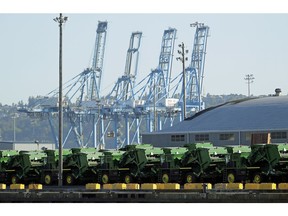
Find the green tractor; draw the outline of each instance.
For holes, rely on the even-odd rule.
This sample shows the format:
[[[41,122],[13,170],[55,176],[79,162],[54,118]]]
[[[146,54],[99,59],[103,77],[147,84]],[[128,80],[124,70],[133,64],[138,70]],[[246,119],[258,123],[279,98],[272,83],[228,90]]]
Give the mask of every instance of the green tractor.
[[[0,183],[6,183],[7,181],[7,174],[6,169],[7,171],[7,164],[9,160],[9,159],[11,156],[19,154],[19,151],[15,150],[1,150],[0,153]]]
[[[269,182],[273,179],[272,178],[276,177],[276,171],[275,167],[276,167],[280,160],[280,154],[278,150],[278,145],[276,144],[253,144],[255,145],[251,145],[251,152],[248,158],[247,158],[249,165],[249,178],[251,182],[258,183],[265,182]]]
[[[97,169],[97,182],[103,184],[111,183],[115,183],[119,182],[120,177],[119,174],[119,163],[123,154],[125,153],[124,151],[116,150],[101,150],[102,154],[103,155],[99,156],[100,160],[100,163]]]
[[[287,176],[288,170],[288,144],[286,143],[282,144],[277,144],[279,153],[280,155],[280,159],[276,166],[275,167],[276,172],[275,173],[275,178],[277,178],[273,181],[278,182],[287,182],[288,180],[288,174]]]
[[[287,165],[280,165],[279,163],[281,159],[280,153],[278,149],[279,144],[254,144],[250,146],[243,146],[227,147],[229,154],[227,161],[228,161],[226,171],[225,170],[226,177],[224,182],[234,183],[232,182],[250,182],[254,183],[271,182],[275,182],[279,180],[280,176],[283,176],[285,172],[281,172],[280,170]]]
[[[228,146],[226,147],[228,154],[226,158],[226,169],[224,169],[223,174],[223,182],[233,183],[246,181],[248,173],[248,168],[247,170],[248,164],[248,158],[251,152],[251,150],[250,146],[240,146],[236,145],[238,146]]]
[[[184,155],[181,161],[181,165],[183,170],[183,175],[182,173],[184,183],[201,182],[209,182],[213,183],[217,182],[222,181],[222,176],[226,161],[227,151],[224,147],[215,147],[210,143],[195,143],[186,145],[187,151]]]
[[[277,183],[282,182],[287,182],[288,160],[288,144],[255,144],[251,146],[251,153],[247,159],[250,167],[249,172],[249,177],[250,181],[255,183],[268,182],[273,182]]]
[[[14,184],[17,183],[46,183],[47,180],[49,184],[53,182],[57,176],[57,172],[54,151],[52,150],[46,150],[44,151],[21,151],[17,154],[9,157],[5,171],[6,177],[6,182]],[[52,180],[50,181],[46,179]],[[46,176],[49,175],[49,177]]]
[[[121,180],[126,183],[135,182],[143,183],[141,182],[155,182],[157,178],[158,172],[158,168],[160,164],[160,157],[163,153],[162,148],[154,147],[148,144],[143,144],[139,145],[128,145],[121,149],[126,152],[121,156],[119,167],[124,170],[121,172]]]
[[[160,163],[158,166],[158,182],[166,183],[173,182],[177,182],[181,183],[182,179],[182,173],[181,164],[181,160],[187,149],[182,147],[178,147],[174,148],[162,148],[163,154],[161,154],[160,159]]]
[[[71,153],[66,155],[64,158],[63,163],[63,181],[65,185],[81,184],[91,182],[96,182],[97,180],[97,172],[96,168],[100,162],[100,156],[103,154],[94,148],[73,148],[72,150],[71,148]]]
[[[113,150],[103,151],[103,155],[100,159],[100,165],[98,171],[98,181],[101,183],[109,183],[120,182],[124,183],[141,182],[155,182],[157,177],[157,166],[160,162],[160,155],[164,152],[159,148],[155,148],[148,144],[143,144],[141,145],[128,145],[118,150],[119,151]]]

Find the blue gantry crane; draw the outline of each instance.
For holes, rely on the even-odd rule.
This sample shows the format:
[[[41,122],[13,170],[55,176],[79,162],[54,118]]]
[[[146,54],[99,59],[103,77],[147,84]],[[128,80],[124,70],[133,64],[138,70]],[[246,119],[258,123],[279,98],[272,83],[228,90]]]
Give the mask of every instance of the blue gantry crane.
[[[114,146],[118,147],[130,143],[129,136],[130,138],[130,117],[133,111],[132,109],[132,105],[135,100],[135,95],[134,90],[138,67],[139,53],[140,43],[141,45],[142,32],[137,31],[132,33],[130,38],[129,47],[127,51],[126,61],[124,73],[117,81],[111,92],[106,96],[106,100],[108,101],[108,105],[104,106],[102,110],[104,115],[109,117],[109,121],[111,120],[114,125],[112,133],[114,137]],[[121,138],[121,125],[120,121],[123,122],[123,116],[125,123],[125,138]],[[110,122],[108,122],[106,128],[109,127]]]
[[[175,117],[179,116],[179,121],[183,120],[180,114],[183,109],[183,88],[181,89],[183,78],[183,71],[172,80],[172,64],[174,56],[174,47],[177,30],[174,28],[165,29],[162,37],[161,48],[158,65],[156,69],[151,70],[148,76],[136,84],[136,79],[138,71],[139,50],[141,44],[142,32],[133,32],[131,35],[127,52],[124,74],[117,79],[116,83],[109,94],[105,96],[101,94],[101,82],[103,71],[103,67],[107,29],[107,22],[103,22],[99,21],[96,33],[96,38],[93,57],[91,66],[64,84],[64,117],[70,124],[65,130],[64,146],[71,134],[75,135],[77,146],[82,147],[93,146],[99,148],[106,148],[106,137],[113,137],[113,148],[119,148],[125,145],[136,143],[141,143],[140,130],[148,132],[161,130],[163,126],[168,127],[173,125]],[[186,89],[186,107],[190,114],[202,110],[205,106],[202,100],[202,94],[204,73],[205,57],[209,27],[197,22],[190,25],[196,28],[190,65],[185,69]],[[22,110],[32,117],[43,118],[48,119],[55,143],[58,144],[58,140],[56,132],[57,124],[55,120],[58,116],[58,88],[49,93],[47,97],[40,97],[35,106]],[[180,93],[176,91],[180,89]]]
[[[188,116],[193,113],[198,112],[205,109],[205,105],[202,100],[204,72],[205,61],[207,42],[209,31],[209,27],[201,23],[196,22],[192,24],[191,23],[191,27],[196,27],[192,53],[190,66],[185,69],[186,81],[187,85],[186,86],[186,93],[187,91],[186,100],[186,108]],[[183,89],[180,94],[183,101]]]
[[[63,103],[63,116],[69,120],[70,124],[63,142],[63,146],[65,145],[70,135],[74,134],[76,138],[76,143],[81,147],[86,147],[93,138],[93,144],[97,147],[97,132],[96,128],[100,118],[100,99],[101,81],[103,70],[103,64],[106,40],[107,28],[107,21],[99,21],[96,33],[96,39],[93,58],[91,67],[86,68],[85,70],[64,84],[63,87],[64,96]],[[58,95],[59,89],[57,88],[44,97],[38,97],[34,105],[28,108],[22,108],[18,111],[26,112],[31,117],[48,119],[54,141],[57,147],[58,143],[58,137],[56,132],[57,126],[56,118],[58,118]],[[92,121],[92,126],[85,127],[83,123]],[[86,136],[83,136],[85,132]],[[87,136],[87,139],[83,138]]]
[[[161,130],[162,122],[162,117],[165,112],[166,108],[167,100],[170,100],[169,95],[171,80],[171,73],[175,41],[176,37],[177,30],[174,28],[170,28],[166,30],[165,29],[162,38],[161,48],[158,67],[150,72],[150,74],[143,80],[147,80],[143,88],[141,89],[139,99],[140,103],[135,110],[137,116],[144,117],[146,118],[146,130],[150,132],[154,130]]]
[[[203,101],[202,102],[204,72],[205,60],[207,43],[207,39],[209,35],[209,27],[201,23],[196,22],[192,24],[191,23],[191,27],[196,27],[194,38],[193,48],[191,56],[191,61],[189,65],[185,70],[186,88],[186,111],[187,109],[186,117],[188,117],[204,109],[205,109],[205,105]],[[184,116],[183,111],[184,111],[183,107],[183,103],[184,91],[182,83],[183,83],[183,71],[173,80],[178,80],[178,82],[175,86],[174,92],[171,94],[174,95],[177,93],[177,89],[181,86],[181,90],[179,100],[179,106],[181,109],[182,114],[180,117],[180,121],[183,121],[182,116]]]
[[[139,53],[140,43],[141,45],[142,32],[133,32],[130,38],[129,47],[127,51],[126,62],[125,66],[124,75],[119,78],[118,79],[112,90],[105,98],[113,100],[115,104],[117,104],[121,105],[123,101],[128,101],[132,99],[135,99],[135,95],[133,92],[134,87],[137,74],[138,67]]]
[[[103,67],[105,50],[107,33],[107,21],[99,21],[96,32],[96,37],[93,58],[91,67],[86,68],[83,72],[79,74],[76,82],[72,83],[70,88],[65,95],[67,99],[69,99],[70,104],[67,108],[65,114],[70,121],[73,131],[77,141],[78,145],[82,147],[88,145],[93,136],[93,144],[96,148],[100,144],[102,135],[100,132],[102,130],[97,130],[97,127],[101,128],[100,108],[101,110],[101,94],[100,96],[101,88],[101,83],[103,71]],[[92,120],[93,124],[92,131],[90,127],[86,128],[86,132],[90,131],[88,135],[86,135],[87,139],[85,141],[84,138],[83,123],[88,120]],[[80,93],[75,104],[71,101],[73,97],[77,95],[77,93]]]

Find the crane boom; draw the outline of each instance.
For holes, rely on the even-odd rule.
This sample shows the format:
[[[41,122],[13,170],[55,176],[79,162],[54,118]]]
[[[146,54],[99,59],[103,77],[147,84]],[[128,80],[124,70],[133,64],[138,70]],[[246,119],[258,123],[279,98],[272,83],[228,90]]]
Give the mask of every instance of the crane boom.
[[[99,100],[100,98],[101,83],[103,67],[104,56],[106,40],[107,31],[107,24],[106,20],[105,22],[100,21],[99,20],[98,25],[96,32],[96,38],[94,52],[92,64],[91,68],[89,68],[89,70],[92,74],[90,79],[89,88],[87,95],[88,96],[88,100],[92,100],[94,99]]]

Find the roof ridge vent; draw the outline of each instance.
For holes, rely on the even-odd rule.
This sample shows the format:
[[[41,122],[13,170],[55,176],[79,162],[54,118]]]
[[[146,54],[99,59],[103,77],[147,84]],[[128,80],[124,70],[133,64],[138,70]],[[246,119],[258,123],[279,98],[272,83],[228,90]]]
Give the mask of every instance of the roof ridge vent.
[[[281,92],[282,92],[281,89],[282,88],[276,88],[275,91],[275,95],[273,96],[280,96]]]

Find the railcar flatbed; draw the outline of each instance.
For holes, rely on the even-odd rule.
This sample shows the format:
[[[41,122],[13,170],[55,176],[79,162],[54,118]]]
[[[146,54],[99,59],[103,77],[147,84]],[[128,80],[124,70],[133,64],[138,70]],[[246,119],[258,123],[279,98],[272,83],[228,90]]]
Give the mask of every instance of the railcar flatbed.
[[[8,187],[4,190],[0,191],[0,202],[3,203],[288,203],[288,190],[229,190],[219,190],[213,189],[205,191],[201,190],[123,190],[87,190],[84,186],[66,187],[47,186],[40,190],[31,190],[27,189],[21,190],[13,190]]]

